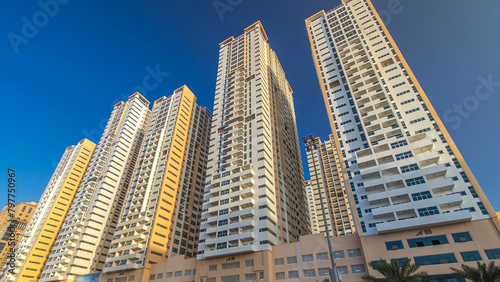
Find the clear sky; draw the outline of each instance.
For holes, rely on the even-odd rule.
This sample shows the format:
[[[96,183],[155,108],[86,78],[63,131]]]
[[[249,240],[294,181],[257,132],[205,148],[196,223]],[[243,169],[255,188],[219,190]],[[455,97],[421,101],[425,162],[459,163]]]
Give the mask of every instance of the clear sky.
[[[2,95],[0,154],[1,164],[0,186],[4,189],[0,197],[0,207],[7,203],[7,168],[14,168],[17,172],[17,201],[38,201],[65,149],[84,138],[97,142],[114,104],[138,90],[152,102],[185,84],[197,95],[199,104],[212,110],[218,57],[218,44],[229,37],[242,34],[244,28],[259,20],[264,24],[271,47],[276,51],[294,92],[299,137],[314,134],[326,140],[331,130],[314,68],[304,20],[319,11],[332,9],[340,4],[340,0],[267,0],[102,1],[51,0],[31,1],[5,0],[0,3],[2,14],[0,21],[0,84]],[[500,1],[488,0],[418,0],[373,0],[402,52],[495,209],[500,210],[500,191],[496,175],[500,170],[500,129],[500,54]],[[306,180],[310,173],[305,168]],[[305,156],[302,143],[302,160]]]

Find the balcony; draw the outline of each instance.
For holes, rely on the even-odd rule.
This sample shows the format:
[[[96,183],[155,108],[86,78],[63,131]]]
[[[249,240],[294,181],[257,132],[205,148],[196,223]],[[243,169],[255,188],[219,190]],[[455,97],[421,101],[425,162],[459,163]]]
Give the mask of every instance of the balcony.
[[[431,216],[412,218],[404,220],[400,220],[388,222],[380,223],[376,226],[378,233],[386,233],[398,231],[409,230],[413,229],[426,227],[427,228],[434,226],[441,226],[446,224],[450,224],[462,222],[466,222],[471,221],[472,217],[470,212],[467,210],[449,213],[433,215]]]
[[[233,254],[237,254],[257,251],[257,248],[252,244],[247,244],[249,245],[238,246],[224,249],[216,250],[217,249],[211,250],[205,250],[205,252],[203,256],[206,258],[211,258],[230,255]]]

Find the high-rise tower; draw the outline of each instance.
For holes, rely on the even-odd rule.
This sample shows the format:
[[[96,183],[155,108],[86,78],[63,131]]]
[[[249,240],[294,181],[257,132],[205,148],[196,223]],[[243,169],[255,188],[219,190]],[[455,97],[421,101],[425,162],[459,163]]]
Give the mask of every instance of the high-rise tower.
[[[96,145],[85,138],[77,144],[66,149],[37,206],[16,250],[16,267],[13,273],[7,272],[1,281],[28,281],[38,278],[47,262],[47,258],[55,245],[56,239],[62,227],[71,205],[74,200],[78,188],[91,159]]]
[[[310,228],[307,211],[307,205],[291,88],[275,53],[267,44],[267,36],[260,21],[246,28],[244,33],[236,38],[231,37],[220,44],[218,71],[217,77],[206,183],[198,258],[201,259],[230,254],[267,250],[278,244],[297,241],[300,235],[309,234]]]
[[[327,213],[326,220],[329,227],[328,230],[334,231],[329,235],[338,236],[356,233],[350,205],[346,191],[345,186],[346,185],[342,168],[339,164],[339,155],[336,147],[332,145],[334,141],[332,135],[330,135],[330,140],[323,142],[317,136],[314,140],[316,149],[307,151],[308,163],[311,179],[311,186],[314,202],[316,214],[316,222],[319,232],[325,233],[325,223],[323,217],[323,212]],[[321,208],[321,200],[324,204],[324,212]],[[319,189],[322,189],[321,194]],[[310,140],[307,142],[314,142]]]
[[[77,276],[102,271],[115,229],[119,221],[119,216],[144,136],[144,132],[150,117],[149,102],[137,92],[126,102],[121,102],[115,105],[100,141],[96,148],[84,177],[60,232],[57,236],[57,240],[40,277],[40,281],[52,281],[73,279]]]
[[[328,12],[322,11],[307,19],[306,23],[317,73],[333,132],[332,144],[340,152],[337,162],[344,174],[350,203],[356,205],[357,209],[353,210],[356,227],[365,246],[365,256],[368,261],[384,258],[413,258],[414,262],[424,264],[446,264],[472,261],[500,256],[499,222],[497,216],[401,53],[369,0],[351,0]],[[431,273],[450,273],[449,268],[426,268]]]
[[[154,104],[151,117],[131,183],[109,253],[104,273],[130,271],[137,277],[147,281],[151,265],[167,261],[169,257],[180,255],[193,258],[197,252],[205,176],[211,118],[210,112],[196,104],[196,96],[184,85],[175,91],[172,96],[159,98]]]

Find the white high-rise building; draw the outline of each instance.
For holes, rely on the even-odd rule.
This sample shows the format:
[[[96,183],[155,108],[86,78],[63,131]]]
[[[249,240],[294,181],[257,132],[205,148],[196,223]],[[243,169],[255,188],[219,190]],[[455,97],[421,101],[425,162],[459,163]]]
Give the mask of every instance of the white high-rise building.
[[[143,139],[146,127],[150,117],[149,102],[138,93],[134,93],[128,101],[116,104],[87,170],[59,234],[42,273],[39,281],[52,281],[73,279],[77,276],[102,271],[115,229],[119,221],[119,217]]]
[[[236,38],[231,37],[220,44],[219,59],[214,108],[203,209],[198,259],[247,252],[270,250],[273,245],[297,241],[300,235],[310,234],[306,196],[291,88],[286,79],[285,74],[274,51],[268,46],[266,34],[261,23],[257,22],[246,28],[244,33]]]
[[[359,207],[360,227],[364,234],[374,234],[417,227],[489,218],[489,213],[493,213],[485,197],[480,196],[480,188],[406,62],[382,23],[375,15],[370,2],[365,0],[352,0],[328,12],[320,12],[306,20],[317,71],[335,138],[341,151],[341,160],[350,181],[353,202]]]
[[[496,214],[430,102],[378,14],[369,0],[350,0],[327,12],[322,11],[305,20],[313,54],[313,58],[333,133],[330,143],[339,154],[335,161],[346,182],[346,190],[352,210],[357,232],[360,236],[366,261],[413,259],[413,263],[424,265],[434,281],[450,281],[457,278],[450,272],[450,267],[458,268],[461,263],[473,266],[476,261],[497,259],[500,255],[500,223]]]
[[[197,253],[205,176],[211,120],[210,112],[196,103],[196,97],[186,85],[174,91],[172,96],[159,98],[154,104],[151,117],[131,183],[120,218],[120,220],[112,241],[104,273],[123,272],[137,277],[137,281],[144,281],[148,279],[152,265],[164,262],[173,256],[195,257]]]

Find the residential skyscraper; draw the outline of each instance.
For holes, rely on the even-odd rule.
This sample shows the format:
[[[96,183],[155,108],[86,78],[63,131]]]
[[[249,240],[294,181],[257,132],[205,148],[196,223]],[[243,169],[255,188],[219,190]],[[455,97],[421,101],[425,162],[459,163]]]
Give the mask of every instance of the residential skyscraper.
[[[260,22],[256,22],[245,29],[244,33],[236,38],[231,37],[220,44],[218,71],[217,77],[205,192],[198,257],[200,259],[230,254],[270,250],[273,245],[297,241],[300,235],[310,234],[306,196],[291,88],[276,55],[267,42],[267,36]]]
[[[187,86],[175,90],[172,96],[159,98],[154,104],[151,117],[131,183],[109,253],[104,273],[121,272],[130,273],[142,282],[149,278],[149,270],[153,264],[166,262],[169,257],[177,256],[194,257],[197,251],[201,218],[201,208],[203,197],[211,120],[211,114],[207,108],[203,108],[196,104],[196,97]]]
[[[57,237],[71,206],[94,151],[96,145],[85,138],[77,144],[66,149],[37,206],[16,250],[16,268],[13,273],[6,273],[1,281],[27,281],[38,278],[41,273],[49,255],[55,244]]]
[[[11,255],[11,251],[16,248],[27,227],[28,224],[36,209],[37,203],[31,202],[32,203],[20,202],[10,211],[14,212],[10,212],[7,204],[0,213],[0,279],[3,275],[3,271],[6,271],[8,268],[3,269],[6,265],[6,259]],[[13,263],[17,258],[12,258]],[[10,216],[14,214],[14,218]]]
[[[332,145],[334,141],[332,135],[330,135],[330,140],[323,142],[317,136],[315,139],[316,146],[319,150],[307,150],[308,163],[311,179],[311,183],[315,207],[317,224],[320,232],[325,234],[325,223],[323,219],[323,212],[320,201],[323,201],[327,215],[326,220],[329,227],[328,229],[334,231],[329,236],[337,236],[355,233],[355,228],[350,205],[346,191],[344,175],[342,172],[342,168],[339,164],[339,156],[336,147]],[[318,189],[323,189],[321,195]]]
[[[367,261],[408,257],[421,264],[446,264],[472,261],[500,256],[499,222],[497,216],[401,53],[369,0],[351,0],[328,12],[322,11],[307,19],[306,23],[317,73],[333,132],[332,144],[340,152],[337,163],[348,182],[347,192],[350,204],[355,203],[357,209],[353,210],[357,230],[360,234]],[[427,268],[431,274],[445,274],[451,272],[446,268]],[[434,245],[433,248],[415,248]],[[465,243],[473,240],[475,245]]]
[[[149,102],[138,93],[129,96],[128,102],[121,102],[115,105],[99,143],[96,148],[84,177],[59,234],[56,241],[40,277],[40,281],[53,281],[73,279],[77,276],[102,271],[112,238],[118,223],[120,213],[144,136],[145,129],[150,117]]]

